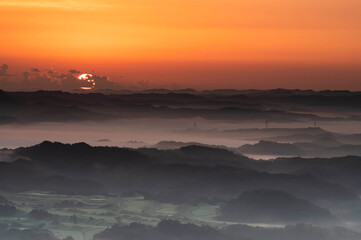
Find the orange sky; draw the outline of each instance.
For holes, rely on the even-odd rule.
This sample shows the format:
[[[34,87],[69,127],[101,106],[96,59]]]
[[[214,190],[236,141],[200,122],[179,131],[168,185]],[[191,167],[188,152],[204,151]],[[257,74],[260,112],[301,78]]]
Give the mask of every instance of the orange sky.
[[[91,71],[110,76],[113,81],[123,81],[130,83],[140,81],[149,81],[155,86],[166,86],[172,84],[184,87],[207,88],[269,88],[286,87],[323,89],[328,88],[361,90],[361,1],[357,0],[203,0],[117,0],[0,0],[0,24],[1,28],[0,51],[0,64],[9,64],[9,73],[18,74],[32,67],[47,68],[53,67],[62,70],[73,68],[83,71]]]

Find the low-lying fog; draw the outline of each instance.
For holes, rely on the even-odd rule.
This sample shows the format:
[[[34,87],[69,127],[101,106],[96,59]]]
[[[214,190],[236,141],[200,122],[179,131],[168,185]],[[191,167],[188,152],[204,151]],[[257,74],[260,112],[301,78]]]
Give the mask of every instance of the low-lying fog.
[[[62,142],[66,143],[85,142],[91,145],[100,146],[138,147],[151,146],[160,141],[196,142],[213,145],[221,145],[229,147],[238,147],[244,144],[257,142],[257,140],[249,136],[233,134],[234,135],[219,134],[221,131],[226,130],[245,128],[265,128],[265,122],[258,121],[250,122],[230,122],[199,119],[154,119],[132,119],[102,122],[74,122],[58,123],[52,122],[28,124],[18,124],[0,125],[0,148],[14,148],[22,146],[30,146],[41,142],[45,140]],[[325,130],[338,133],[353,134],[361,132],[361,126],[360,122],[345,122],[336,121],[332,122],[317,122],[317,126]],[[315,126],[313,122],[285,123],[275,123],[269,122],[268,128],[306,128]]]

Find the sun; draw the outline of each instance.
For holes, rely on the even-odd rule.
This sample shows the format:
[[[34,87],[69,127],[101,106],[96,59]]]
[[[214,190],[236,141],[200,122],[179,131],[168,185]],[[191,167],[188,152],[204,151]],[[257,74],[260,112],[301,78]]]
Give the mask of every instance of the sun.
[[[80,80],[87,80],[92,77],[92,74],[84,73],[78,76],[79,81]]]
[[[82,81],[84,82],[85,86],[81,86],[80,89],[85,90],[90,90],[94,88],[96,84],[95,85],[95,81],[92,74],[84,73],[80,75],[77,78]]]

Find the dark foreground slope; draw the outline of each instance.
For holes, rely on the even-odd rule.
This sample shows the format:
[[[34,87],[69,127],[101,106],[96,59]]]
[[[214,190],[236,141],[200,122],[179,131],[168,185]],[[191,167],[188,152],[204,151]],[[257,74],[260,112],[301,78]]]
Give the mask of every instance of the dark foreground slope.
[[[205,239],[216,240],[306,240],[356,240],[360,239],[361,234],[356,232],[351,231],[344,228],[326,228],[314,227],[310,225],[299,224],[286,226],[285,228],[273,229],[250,227],[243,225],[235,225],[227,227],[223,229],[217,229],[205,226],[199,226],[192,224],[182,224],[178,221],[164,220],[154,227],[136,223],[133,223],[129,225],[115,225],[94,236],[94,240],[125,240],[129,239],[136,240],[201,240]]]
[[[135,222],[128,225],[117,224],[94,235],[93,240],[185,240],[248,240],[338,240],[357,240],[361,239],[360,233],[339,227],[322,228],[304,224],[288,225],[283,228],[275,228],[271,229],[258,227],[252,227],[244,225],[233,225],[220,229],[207,226],[200,226],[189,223],[182,223],[172,220],[163,220],[155,226],[150,226]],[[74,240],[70,237],[59,239],[47,230],[37,229],[17,230],[4,224],[0,226],[0,240]]]
[[[254,223],[264,222],[273,223],[311,222],[318,223],[336,222],[336,220],[327,209],[321,208],[305,200],[297,198],[286,192],[270,190],[255,190],[243,192],[235,199],[233,199],[226,204],[221,208],[221,214],[217,219],[228,221],[255,222]]]

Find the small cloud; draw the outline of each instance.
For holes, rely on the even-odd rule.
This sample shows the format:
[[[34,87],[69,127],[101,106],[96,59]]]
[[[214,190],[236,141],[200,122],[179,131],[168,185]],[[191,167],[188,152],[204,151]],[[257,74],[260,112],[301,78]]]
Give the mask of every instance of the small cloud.
[[[75,74],[80,74],[80,71],[74,69],[70,69],[69,72],[69,73],[74,75]]]
[[[10,76],[7,74],[8,68],[9,68],[7,64],[3,64],[0,68],[0,76]]]

